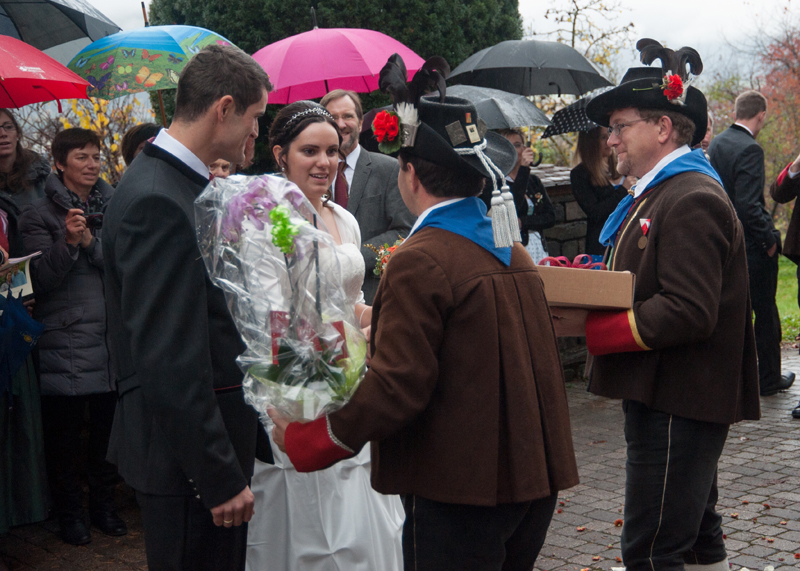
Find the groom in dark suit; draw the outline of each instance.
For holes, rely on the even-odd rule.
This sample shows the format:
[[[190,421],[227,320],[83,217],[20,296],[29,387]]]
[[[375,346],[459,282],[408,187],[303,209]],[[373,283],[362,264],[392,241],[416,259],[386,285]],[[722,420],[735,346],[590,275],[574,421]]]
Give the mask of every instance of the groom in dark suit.
[[[211,45],[190,60],[180,75],[173,123],[148,144],[125,173],[105,216],[103,252],[105,258],[107,312],[113,375],[118,382],[119,398],[107,457],[135,491],[142,515],[148,564],[150,570],[244,570],[247,524],[253,513],[254,497],[248,486],[253,470],[258,417],[242,396],[242,374],[234,360],[245,348],[228,310],[223,292],[211,283],[196,243],[194,201],[210,181],[207,165],[220,157],[235,164],[243,163],[246,141],[258,135],[258,118],[263,115],[271,85],[265,72],[252,58],[237,48]]]
[[[379,284],[379,278],[372,273],[377,261],[376,252],[363,244],[368,244],[378,248],[387,243],[392,246],[400,235],[406,237],[415,219],[403,202],[398,187],[399,166],[396,159],[379,153],[371,153],[358,144],[363,118],[363,111],[359,97],[354,91],[333,90],[321,99],[321,104],[331,113],[339,128],[343,138],[341,149],[346,158],[340,162],[340,169],[334,184],[334,201],[344,207],[355,216],[361,232],[362,244],[361,250],[366,264],[366,273],[363,290],[367,304],[371,304]]]
[[[794,373],[781,374],[781,358],[780,354],[781,328],[776,302],[778,271],[778,259],[781,247],[779,231],[775,229],[772,219],[765,207],[764,191],[765,187],[764,153],[756,139],[765,122],[768,101],[762,94],[751,90],[738,95],[735,104],[736,122],[712,141],[707,149],[711,164],[720,176],[744,229],[749,277],[750,296],[755,317],[755,336],[758,359],[760,390],[761,396],[769,396],[789,388],[794,380]]]

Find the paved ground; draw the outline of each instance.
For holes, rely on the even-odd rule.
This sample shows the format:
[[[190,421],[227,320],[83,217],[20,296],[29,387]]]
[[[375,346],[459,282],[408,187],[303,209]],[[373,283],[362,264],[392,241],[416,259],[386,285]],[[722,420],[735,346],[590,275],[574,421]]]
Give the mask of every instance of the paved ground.
[[[762,399],[762,421],[736,424],[731,430],[720,464],[719,480],[720,496],[718,507],[724,515],[723,524],[732,570],[746,567],[753,571],[773,566],[776,571],[787,571],[800,567],[800,520],[800,420],[792,419],[790,413],[800,397],[799,381],[788,393]],[[556,514],[536,567],[542,571],[607,570],[618,565],[620,528],[614,522],[622,517],[625,455],[620,402],[597,398],[587,393],[585,383],[569,383],[568,388],[575,445],[582,483],[561,496],[560,513]],[[146,569],[140,519],[131,492],[121,486],[122,516],[128,523],[130,531],[124,538],[108,538],[93,528],[93,541],[86,546],[73,547],[63,544],[57,536],[57,525],[52,521],[15,529],[0,538],[0,559],[12,570],[100,570],[113,571]],[[800,359],[796,349],[784,351],[784,369],[800,372]]]

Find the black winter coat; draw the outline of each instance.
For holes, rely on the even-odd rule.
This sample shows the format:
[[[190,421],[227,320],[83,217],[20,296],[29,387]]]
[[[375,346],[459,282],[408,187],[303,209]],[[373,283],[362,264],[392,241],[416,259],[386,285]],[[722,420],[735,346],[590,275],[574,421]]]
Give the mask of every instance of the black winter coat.
[[[41,389],[43,395],[73,396],[108,392],[114,389],[110,382],[108,350],[106,339],[106,316],[103,279],[104,266],[99,230],[94,231],[95,238],[86,249],[66,243],[65,219],[71,204],[69,192],[54,172],[48,177],[45,187],[46,197],[35,201],[24,210],[20,219],[20,229],[28,252],[42,251],[42,255],[31,261],[31,274],[35,295],[34,318],[44,323],[47,328],[39,340]],[[106,204],[115,189],[100,179],[98,184]]]

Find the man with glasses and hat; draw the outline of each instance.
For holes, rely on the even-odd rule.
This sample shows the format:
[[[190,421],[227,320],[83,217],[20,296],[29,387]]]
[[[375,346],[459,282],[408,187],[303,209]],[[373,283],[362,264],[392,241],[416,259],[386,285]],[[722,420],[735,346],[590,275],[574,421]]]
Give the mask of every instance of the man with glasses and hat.
[[[588,118],[609,129],[609,144],[617,151],[620,172],[640,179],[610,216],[599,240],[613,247],[609,269],[635,273],[636,285],[633,308],[625,311],[552,310],[558,335],[586,335],[588,349],[595,357],[589,390],[599,396],[623,399],[627,448],[625,513],[621,541],[622,559],[629,571],[692,570],[729,571],[719,514],[714,510],[717,498],[717,465],[731,423],[760,417],[757,368],[743,229],[717,175],[700,149],[690,150],[705,136],[708,118],[705,96],[690,85],[686,64],[695,76],[703,70],[698,52],[688,47],[674,52],[647,38],[636,44],[646,65],[660,58],[663,67],[630,68],[619,86],[595,98],[587,107]]]
[[[350,402],[339,410],[308,424],[290,423],[275,414],[274,442],[284,447],[298,471],[316,471],[357,453],[368,442],[372,441],[372,486],[383,494],[402,494],[406,513],[403,542],[405,568],[419,570],[531,570],[543,543],[559,491],[578,484],[563,376],[556,341],[541,282],[533,262],[521,244],[514,244],[503,193],[495,186],[516,163],[516,153],[507,139],[487,131],[470,101],[444,96],[444,79],[450,68],[440,57],[431,59],[408,86],[402,60],[395,54],[381,72],[381,88],[392,93],[397,114],[377,115],[375,133],[384,150],[400,149],[399,189],[407,206],[418,218],[407,240],[391,255],[373,305],[370,369]],[[493,219],[488,219],[480,195],[486,176],[494,187]],[[430,82],[439,86],[440,96],[418,97]]]

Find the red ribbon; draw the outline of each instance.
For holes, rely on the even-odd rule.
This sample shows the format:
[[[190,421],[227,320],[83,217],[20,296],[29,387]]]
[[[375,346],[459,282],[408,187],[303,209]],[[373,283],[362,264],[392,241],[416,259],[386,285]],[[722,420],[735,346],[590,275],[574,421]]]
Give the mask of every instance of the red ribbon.
[[[564,256],[554,257],[546,257],[539,261],[538,265],[545,265],[549,262],[551,267],[559,267],[583,269],[598,269],[607,270],[607,266],[601,262],[592,262],[592,257],[587,254],[580,254],[571,261]]]

